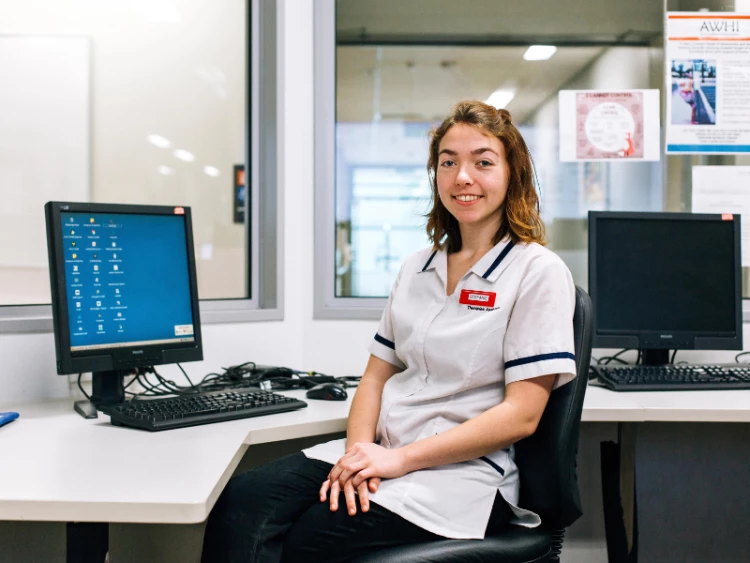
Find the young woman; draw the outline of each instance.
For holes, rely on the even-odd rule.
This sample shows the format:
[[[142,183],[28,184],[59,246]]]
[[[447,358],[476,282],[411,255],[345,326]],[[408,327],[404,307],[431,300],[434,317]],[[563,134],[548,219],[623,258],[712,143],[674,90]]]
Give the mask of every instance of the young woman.
[[[432,187],[432,206],[426,227],[433,246],[407,258],[396,280],[370,350],[371,356],[351,406],[346,437],[281,459],[231,479],[208,519],[203,562],[345,561],[375,548],[446,538],[481,538],[510,523],[532,527],[540,524],[540,517],[518,506],[519,482],[512,444],[534,432],[552,390],[574,378],[575,370],[573,335],[574,285],[568,269],[557,256],[543,247],[544,237],[530,154],[509,113],[479,102],[461,102],[432,134],[428,166]]]

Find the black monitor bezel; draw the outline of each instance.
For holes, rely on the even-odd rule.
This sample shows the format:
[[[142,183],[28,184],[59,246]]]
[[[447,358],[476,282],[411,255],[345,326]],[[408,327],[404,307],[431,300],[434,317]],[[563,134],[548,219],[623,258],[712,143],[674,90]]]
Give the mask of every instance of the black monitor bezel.
[[[185,206],[168,206],[67,202],[48,202],[45,206],[53,327],[58,374],[63,375],[84,372],[131,371],[137,368],[172,363],[203,360],[202,340],[191,213],[190,208]],[[126,346],[79,351],[71,351],[69,316],[67,300],[61,214],[70,212],[77,213],[98,213],[164,215],[182,215],[184,219],[190,292],[194,335],[194,342],[184,343]]]
[[[622,330],[601,332],[596,325],[596,309],[598,289],[597,270],[597,228],[599,219],[618,219],[693,221],[726,221],[726,215],[670,212],[630,212],[588,211],[588,273],[589,291],[594,309],[594,323],[593,346],[599,348],[625,348],[674,350],[683,349],[710,350],[741,350],[743,345],[741,259],[741,223],[739,214],[732,214],[734,242],[735,324],[734,333],[713,333],[693,331],[674,331],[676,338],[660,341],[656,336],[657,331]]]

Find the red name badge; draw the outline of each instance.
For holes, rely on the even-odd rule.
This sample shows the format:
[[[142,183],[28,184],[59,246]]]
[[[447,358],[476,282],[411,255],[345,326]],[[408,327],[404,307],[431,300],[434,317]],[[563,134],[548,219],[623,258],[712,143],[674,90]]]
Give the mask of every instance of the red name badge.
[[[486,307],[493,307],[495,303],[496,293],[492,292],[486,292],[463,289],[460,294],[459,303],[468,305],[472,305]]]

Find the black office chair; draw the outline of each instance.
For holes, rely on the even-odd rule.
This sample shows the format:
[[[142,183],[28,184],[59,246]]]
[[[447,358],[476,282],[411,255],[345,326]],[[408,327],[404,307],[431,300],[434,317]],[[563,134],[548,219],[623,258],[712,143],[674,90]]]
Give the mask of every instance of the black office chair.
[[[576,286],[576,302],[574,318],[574,331],[577,378],[553,392],[535,433],[516,444],[516,461],[521,479],[520,505],[539,514],[543,525],[532,529],[509,525],[501,534],[487,537],[483,540],[443,540],[386,549],[354,559],[349,563],[526,563],[559,562],[565,528],[573,523],[582,513],[578,487],[576,461],[580,422],[591,357],[593,321],[591,300],[585,291]]]

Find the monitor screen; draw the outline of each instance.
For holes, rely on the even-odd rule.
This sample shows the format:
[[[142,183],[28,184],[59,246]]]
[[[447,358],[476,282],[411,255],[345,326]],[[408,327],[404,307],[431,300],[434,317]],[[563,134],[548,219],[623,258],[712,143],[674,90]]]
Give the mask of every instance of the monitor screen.
[[[184,215],[149,215],[102,213],[78,213],[66,212],[61,214],[66,271],[65,276],[68,308],[71,351],[91,350],[116,346],[140,346],[194,341],[193,327],[185,234]]]
[[[123,206],[107,204],[79,204],[52,202],[47,205],[48,236],[53,309],[59,373],[132,368],[201,358],[200,331],[190,215],[189,207]]]
[[[590,212],[589,217],[589,286],[595,313],[595,346],[676,349],[741,349],[740,216],[673,213],[638,213]]]

